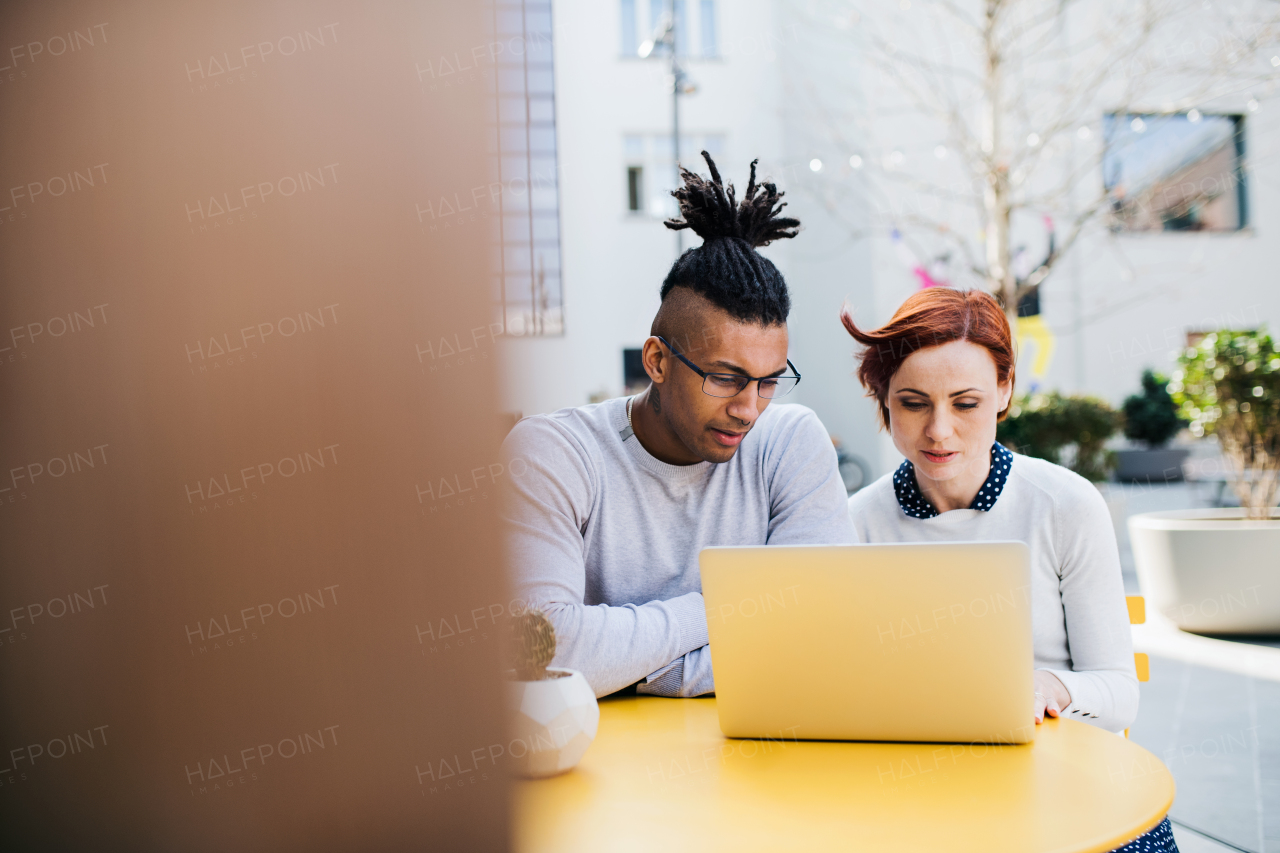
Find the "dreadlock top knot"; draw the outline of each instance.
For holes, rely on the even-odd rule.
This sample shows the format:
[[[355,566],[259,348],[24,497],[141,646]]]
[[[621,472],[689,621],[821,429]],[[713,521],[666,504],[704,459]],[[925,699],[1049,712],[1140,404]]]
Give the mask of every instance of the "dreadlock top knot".
[[[682,167],[683,186],[673,192],[683,218],[665,220],[665,226],[673,230],[690,229],[703,238],[703,244],[686,251],[673,264],[660,290],[664,302],[673,288],[681,286],[699,294],[740,321],[770,325],[785,323],[791,306],[785,281],[773,263],[755,250],[778,239],[791,238],[797,235],[800,221],[778,215],[786,204],[779,201],[783,195],[772,182],[755,183],[756,160],[751,163],[750,179],[742,201],[737,203],[733,184],[724,185],[712,157],[705,151],[701,152],[710,170],[710,181]]]
[[[751,247],[764,247],[776,240],[796,237],[800,223],[797,219],[779,216],[786,203],[779,201],[783,195],[772,182],[756,183],[756,167],[759,159],[751,161],[748,187],[741,202],[736,203],[734,184],[724,185],[716,165],[706,150],[701,153],[709,168],[711,181],[681,166],[680,171],[684,185],[671,193],[678,201],[682,219],[667,219],[664,224],[672,230],[691,229],[705,241],[729,237],[745,240]]]

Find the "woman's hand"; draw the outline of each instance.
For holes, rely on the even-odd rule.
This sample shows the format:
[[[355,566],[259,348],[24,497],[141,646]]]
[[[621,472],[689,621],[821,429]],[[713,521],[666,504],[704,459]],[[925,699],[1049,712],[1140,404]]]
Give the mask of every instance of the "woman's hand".
[[[1035,724],[1041,724],[1046,713],[1050,716],[1057,717],[1062,710],[1070,705],[1072,700],[1069,692],[1063,683],[1052,673],[1044,670],[1035,670],[1033,676],[1033,682],[1035,693]]]

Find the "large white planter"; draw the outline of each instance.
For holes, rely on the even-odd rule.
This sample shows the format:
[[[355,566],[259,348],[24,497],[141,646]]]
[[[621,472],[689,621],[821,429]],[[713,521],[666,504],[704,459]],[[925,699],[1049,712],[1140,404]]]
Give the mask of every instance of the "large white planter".
[[[518,775],[537,778],[555,775],[571,769],[579,762],[597,733],[599,718],[599,709],[594,693],[581,673],[575,670],[547,667],[547,674],[556,676],[538,681],[510,681],[513,716],[513,739],[507,748]]]
[[[1271,520],[1246,520],[1240,508],[1159,512],[1132,516],[1128,523],[1137,574],[1149,608],[1169,618],[1183,630],[1205,633],[1240,634],[1280,634],[1280,515],[1273,508]]]

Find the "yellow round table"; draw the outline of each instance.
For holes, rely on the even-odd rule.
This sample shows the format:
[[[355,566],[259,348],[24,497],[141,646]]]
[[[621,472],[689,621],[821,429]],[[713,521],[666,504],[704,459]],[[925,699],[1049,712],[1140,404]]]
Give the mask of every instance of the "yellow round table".
[[[1121,737],[1075,721],[1048,719],[1030,744],[1013,746],[830,742],[727,739],[720,733],[714,698],[680,700],[648,697],[602,700],[599,734],[577,768],[555,778],[520,783],[516,792],[515,849],[524,853],[559,853],[617,851],[822,851],[835,850],[1015,853],[1111,851],[1156,826],[1174,799],[1174,782],[1167,768],[1149,752]]]

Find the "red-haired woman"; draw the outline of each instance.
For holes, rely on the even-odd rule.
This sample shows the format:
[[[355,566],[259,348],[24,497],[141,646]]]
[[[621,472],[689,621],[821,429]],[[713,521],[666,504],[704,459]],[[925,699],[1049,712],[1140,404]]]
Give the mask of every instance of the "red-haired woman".
[[[898,469],[849,498],[850,516],[863,542],[1022,540],[1030,547],[1035,719],[1061,715],[1119,733],[1133,722],[1138,708],[1138,689],[1117,546],[1108,508],[1096,488],[1077,474],[1046,461],[1016,454],[996,443],[997,424],[1008,411],[1014,385],[1015,352],[1007,319],[995,299],[985,292],[938,287],[917,292],[878,330],[859,329],[846,309],[841,318],[849,333],[865,347],[859,355],[858,378],[878,404],[881,421],[905,460]],[[1133,842],[1135,850],[1176,850],[1167,818],[1155,831]]]

